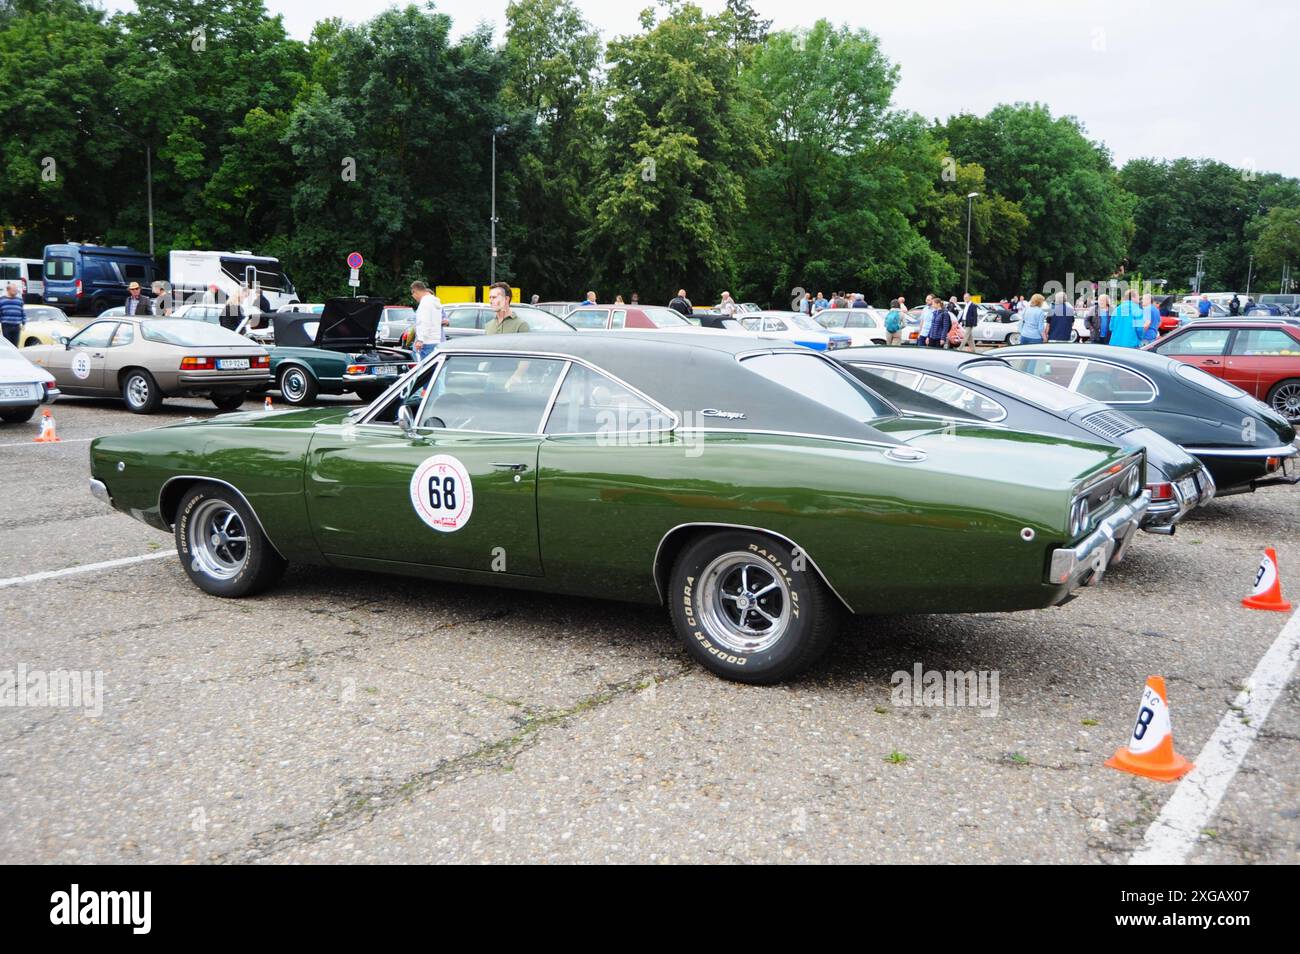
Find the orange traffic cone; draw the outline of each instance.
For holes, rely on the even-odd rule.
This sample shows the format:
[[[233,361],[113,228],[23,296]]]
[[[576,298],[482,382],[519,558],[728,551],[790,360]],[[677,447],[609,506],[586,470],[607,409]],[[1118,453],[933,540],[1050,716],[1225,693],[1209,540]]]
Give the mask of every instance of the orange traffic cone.
[[[268,394],[265,398],[264,407],[264,412],[269,412],[273,411],[273,406],[272,399]]]
[[[1243,606],[1254,609],[1281,611],[1291,611],[1292,605],[1282,597],[1276,553],[1272,547],[1268,547],[1257,571],[1254,587],[1251,595],[1241,601]]]
[[[38,436],[34,438],[34,442],[59,442],[60,438],[57,436],[55,423],[51,410],[47,407],[43,411],[40,423],[40,430]]]
[[[1158,781],[1173,781],[1190,772],[1195,765],[1174,751],[1171,722],[1164,679],[1160,676],[1150,676],[1146,681],[1138,714],[1129,744],[1119,749],[1104,765]]]

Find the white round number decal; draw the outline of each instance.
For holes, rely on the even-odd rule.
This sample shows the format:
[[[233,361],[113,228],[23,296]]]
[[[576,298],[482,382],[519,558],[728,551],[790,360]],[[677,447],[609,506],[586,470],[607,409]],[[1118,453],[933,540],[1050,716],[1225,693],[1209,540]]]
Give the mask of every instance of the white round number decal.
[[[89,357],[83,353],[78,353],[73,360],[71,367],[73,374],[80,379],[86,379],[90,376],[91,366]]]
[[[410,482],[410,496],[415,511],[427,525],[440,532],[455,532],[467,523],[473,511],[473,494],[471,480],[465,467],[457,458],[447,455],[437,455],[426,459],[416,470]]]

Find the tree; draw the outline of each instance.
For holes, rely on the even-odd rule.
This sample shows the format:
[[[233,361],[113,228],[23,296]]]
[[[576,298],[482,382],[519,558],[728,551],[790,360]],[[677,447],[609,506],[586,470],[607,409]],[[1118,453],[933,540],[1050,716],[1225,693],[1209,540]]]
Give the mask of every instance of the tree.
[[[666,300],[681,285],[695,290],[699,299],[714,295],[734,282],[732,251],[737,224],[745,212],[744,180],[764,160],[758,132],[737,75],[737,52],[730,46],[733,25],[727,16],[706,16],[696,5],[669,6],[668,15],[657,24],[650,10],[642,14],[644,32],[616,39],[608,46],[609,77],[605,91],[605,124],[594,187],[594,219],[584,234],[584,248],[603,286],[639,292],[643,301]]]
[[[1042,288],[1050,279],[1064,283],[1068,272],[1083,280],[1107,277],[1122,265],[1134,230],[1132,196],[1119,184],[1106,149],[1088,139],[1082,126],[1072,117],[1053,118],[1045,105],[1020,103],[995,107],[986,117],[960,114],[937,127],[958,162],[974,162],[984,169],[989,190],[1017,204],[1029,222],[1029,237],[1016,254],[1018,268],[1012,288]]]
[[[429,264],[428,280],[478,283],[487,279],[491,131],[501,122],[500,95],[505,73],[501,57],[492,49],[490,30],[484,26],[451,43],[451,18],[410,6],[383,12],[362,25],[328,29],[314,37],[309,53],[313,74],[324,77],[328,85],[314,86],[295,108],[284,136],[298,170],[292,198],[294,231],[290,241],[301,286],[323,292],[344,292],[342,258],[352,249],[367,256],[366,289],[391,297],[405,296],[413,259]]]
[[[1271,269],[1280,274],[1284,266],[1294,267],[1300,264],[1300,208],[1278,206],[1270,210],[1261,223],[1253,248],[1255,257],[1262,269]]]
[[[1016,287],[1014,279],[1018,269],[1018,253],[1029,227],[1028,220],[1017,204],[990,190],[982,167],[972,163],[954,165],[951,178],[940,182],[922,211],[921,220],[922,232],[931,245],[958,274],[959,281],[963,281],[966,262],[967,216],[970,215],[970,291],[986,298],[1001,295],[1004,290]],[[973,201],[967,199],[971,192],[980,193]]]
[[[893,111],[889,106],[898,75],[869,31],[838,28],[821,19],[809,31],[772,33],[755,51],[744,77],[771,159],[747,177],[747,208],[738,255],[742,290],[763,300],[789,301],[797,286],[811,290],[858,289],[874,297],[949,287],[955,274],[918,231],[915,219],[930,198],[940,169],[938,151],[923,122],[913,116]]]
[[[546,290],[546,297],[577,295],[590,279],[590,272],[574,251],[591,216],[590,191],[597,123],[591,120],[599,113],[595,75],[602,54],[599,37],[570,0],[516,0],[508,5],[505,52],[507,76],[502,95],[503,111],[507,118],[509,147],[503,158],[503,191],[509,193],[514,214],[502,223],[502,246],[509,256],[506,274],[525,287]]]

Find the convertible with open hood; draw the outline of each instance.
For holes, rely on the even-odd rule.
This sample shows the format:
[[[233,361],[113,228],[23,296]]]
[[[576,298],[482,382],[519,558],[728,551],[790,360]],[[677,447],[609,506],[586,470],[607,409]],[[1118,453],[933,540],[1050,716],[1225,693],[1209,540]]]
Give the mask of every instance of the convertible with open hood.
[[[278,313],[273,317],[275,346],[270,351],[272,377],[285,402],[297,406],[310,404],[319,393],[339,394],[354,392],[365,401],[371,400],[415,363],[409,351],[377,345],[376,334],[385,308],[381,299],[358,297],[328,299],[321,314]]]
[[[182,569],[206,593],[239,598],[274,585],[289,561],[602,598],[666,604],[688,652],[719,676],[767,684],[804,671],[826,650],[840,614],[948,613],[1042,608],[1064,603],[1121,559],[1148,506],[1142,451],[991,426],[908,417],[823,354],[766,340],[696,332],[499,335],[451,344],[405,375],[366,408],[248,413],[99,438],[91,445],[91,490],[114,507],[176,537]]]

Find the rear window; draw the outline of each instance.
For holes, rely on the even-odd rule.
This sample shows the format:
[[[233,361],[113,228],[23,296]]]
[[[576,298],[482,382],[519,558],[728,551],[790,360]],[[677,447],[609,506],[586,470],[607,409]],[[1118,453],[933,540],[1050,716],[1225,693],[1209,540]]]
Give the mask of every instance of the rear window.
[[[895,414],[895,410],[843,372],[812,353],[805,354],[783,352],[754,355],[742,360],[744,367],[784,387],[862,422]]]
[[[1233,399],[1251,396],[1244,391],[1192,365],[1179,363],[1175,370],[1176,374],[1191,383],[1222,397]]]
[[[246,346],[251,343],[242,336],[224,328],[201,321],[193,321],[185,319],[154,319],[141,324],[141,334],[147,341],[182,346]]]

